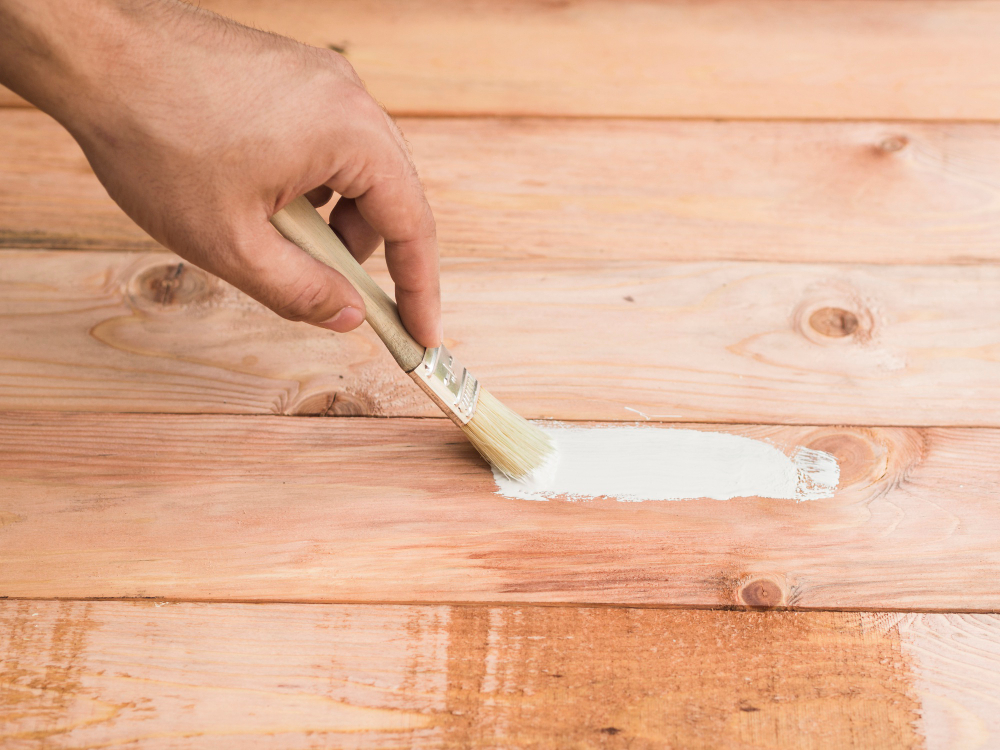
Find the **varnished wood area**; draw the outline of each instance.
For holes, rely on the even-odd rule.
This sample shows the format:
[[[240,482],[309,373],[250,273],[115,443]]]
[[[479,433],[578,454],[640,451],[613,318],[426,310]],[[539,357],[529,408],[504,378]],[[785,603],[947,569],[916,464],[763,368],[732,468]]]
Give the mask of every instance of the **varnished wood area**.
[[[631,421],[647,417],[669,421],[1000,426],[1000,267],[747,263],[676,263],[626,260],[535,261],[446,259],[442,266],[446,344],[497,396],[527,417]],[[71,411],[439,416],[366,327],[345,336],[284,321],[221,282],[165,253],[0,252],[0,408]],[[381,258],[367,263],[378,281],[389,284]]]
[[[787,449],[801,445],[834,453],[841,467],[841,485],[834,498],[805,502],[756,498],[633,503],[511,500],[497,495],[491,472],[451,424],[443,420],[305,419],[301,418],[38,414],[6,414],[0,424],[0,467],[3,525],[0,529],[0,595],[27,597],[172,597],[190,599],[333,601],[505,601],[969,610],[999,610],[1000,549],[995,543],[1000,531],[1000,434],[997,430],[733,426],[726,431],[770,441]]]
[[[20,750],[58,746],[93,748],[136,743],[143,748],[316,747],[482,748],[501,747],[720,748],[973,748],[969,740],[996,741],[1000,724],[988,701],[998,699],[1000,660],[992,646],[1000,627],[996,616],[913,615],[904,621],[861,613],[759,613],[550,607],[229,605],[156,602],[10,602],[0,604],[0,646],[4,683],[0,698],[0,736],[5,746]],[[982,686],[977,694],[953,691],[948,681],[968,683],[971,666]],[[965,724],[948,724],[939,703]],[[927,635],[950,633],[951,644]]]
[[[874,627],[882,632],[899,631],[903,656],[914,667],[921,704],[920,732],[925,736],[927,748],[986,748],[1000,743],[1000,681],[996,672],[1000,664],[1000,637],[998,615],[931,615],[911,614],[863,615],[866,628]]]
[[[442,252],[447,257],[531,259],[756,260],[835,262],[926,263],[993,261],[1000,259],[1000,126],[993,124],[690,122],[403,118],[401,122],[436,215]],[[71,137],[53,121],[37,111],[0,110],[0,245],[8,247],[131,250],[157,247],[106,196]]]
[[[867,0],[745,0],[654,2],[606,0],[467,2],[460,0],[353,0],[331,3],[321,0],[209,0],[199,4],[258,27],[290,35],[313,45],[343,49],[374,95],[394,113],[745,118],[831,118],[1000,119],[1000,4],[994,0]],[[0,102],[18,104],[9,93]]]

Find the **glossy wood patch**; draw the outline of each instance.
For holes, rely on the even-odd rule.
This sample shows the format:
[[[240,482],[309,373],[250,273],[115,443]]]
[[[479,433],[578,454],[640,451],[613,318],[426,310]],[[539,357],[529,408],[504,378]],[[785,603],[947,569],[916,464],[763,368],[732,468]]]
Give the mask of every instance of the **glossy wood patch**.
[[[432,748],[571,747],[924,748],[920,724],[921,698],[914,689],[920,664],[909,657],[898,627],[873,627],[857,613],[757,613],[548,607],[229,605],[153,603],[12,601],[0,604],[0,643],[4,684],[0,699],[0,735],[8,747],[39,748],[56,743],[88,748],[137,742],[144,748],[261,747],[367,746]],[[973,713],[995,731],[995,716]],[[996,676],[996,659],[981,664]],[[935,616],[921,616],[934,627]]]

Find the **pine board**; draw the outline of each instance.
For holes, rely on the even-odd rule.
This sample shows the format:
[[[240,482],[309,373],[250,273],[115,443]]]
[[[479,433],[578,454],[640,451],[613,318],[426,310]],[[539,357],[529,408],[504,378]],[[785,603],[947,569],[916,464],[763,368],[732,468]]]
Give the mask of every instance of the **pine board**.
[[[584,0],[552,2],[433,0],[343,0],[334,4],[321,0],[207,0],[199,4],[259,27],[287,34],[315,45],[343,48],[371,90],[393,113],[743,118],[781,118],[1000,119],[1000,4],[994,0],[738,0],[659,2]],[[0,101],[17,104],[9,94]]]
[[[671,421],[822,424],[1000,426],[1000,266],[905,266],[751,263],[676,263],[626,260],[552,261],[446,259],[442,266],[447,345],[501,399],[528,417],[630,421],[646,416]],[[347,336],[284,321],[217,280],[167,254],[7,251],[0,253],[0,409],[68,411],[439,416],[366,327]],[[389,282],[381,259],[368,263],[377,280]]]
[[[715,260],[911,263],[970,263],[1000,260],[1000,124],[968,124],[769,122],[651,122],[617,120],[427,119],[401,119],[437,219],[442,254],[447,257],[580,259]],[[133,250],[157,247],[107,196],[71,137],[48,117],[32,110],[0,110],[0,247]]]
[[[999,740],[1000,624],[996,616],[914,614],[902,620],[864,613],[723,612],[561,607],[242,605],[152,602],[8,602],[0,604],[0,647],[4,683],[0,698],[0,741],[13,750],[50,747],[239,748],[381,747],[386,748],[660,748],[952,748],[991,747]]]
[[[724,431],[770,441],[789,450],[801,445],[834,453],[841,466],[841,485],[834,498],[800,503],[759,498],[636,503],[511,500],[497,495],[491,472],[451,424],[442,420],[304,419],[300,418],[12,413],[0,420],[0,595],[16,597],[157,597],[237,600],[406,602],[513,601],[719,606],[766,602],[790,607],[1000,611],[1000,550],[996,543],[1000,529],[1000,434],[997,430],[732,426]]]

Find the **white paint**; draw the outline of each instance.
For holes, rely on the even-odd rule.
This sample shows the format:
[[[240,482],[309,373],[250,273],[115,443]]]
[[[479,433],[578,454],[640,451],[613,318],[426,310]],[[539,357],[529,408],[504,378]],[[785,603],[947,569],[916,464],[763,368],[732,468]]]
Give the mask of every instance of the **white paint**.
[[[813,500],[832,496],[839,481],[839,467],[832,454],[799,447],[789,456],[769,443],[726,433],[627,426],[587,428],[568,426],[544,426],[557,448],[554,458],[525,480],[514,481],[493,470],[499,493],[507,497],[534,500],[561,498],[573,500],[607,497],[623,501],[674,500],[702,498],[723,499],[754,496],[779,499]]]

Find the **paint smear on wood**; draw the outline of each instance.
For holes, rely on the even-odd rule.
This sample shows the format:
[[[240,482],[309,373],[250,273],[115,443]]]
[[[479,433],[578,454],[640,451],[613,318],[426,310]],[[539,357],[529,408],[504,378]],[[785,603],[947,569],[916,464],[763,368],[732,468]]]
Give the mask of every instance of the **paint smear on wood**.
[[[604,497],[625,501],[676,500],[703,498],[723,500],[739,497],[760,497],[801,501],[832,497],[839,482],[839,467],[834,455],[798,446],[789,455],[770,443],[726,433],[630,426],[600,427],[546,426],[542,427],[558,447],[553,459],[527,479],[516,482],[493,470],[499,493],[507,497],[531,500],[558,498],[576,500]]]

